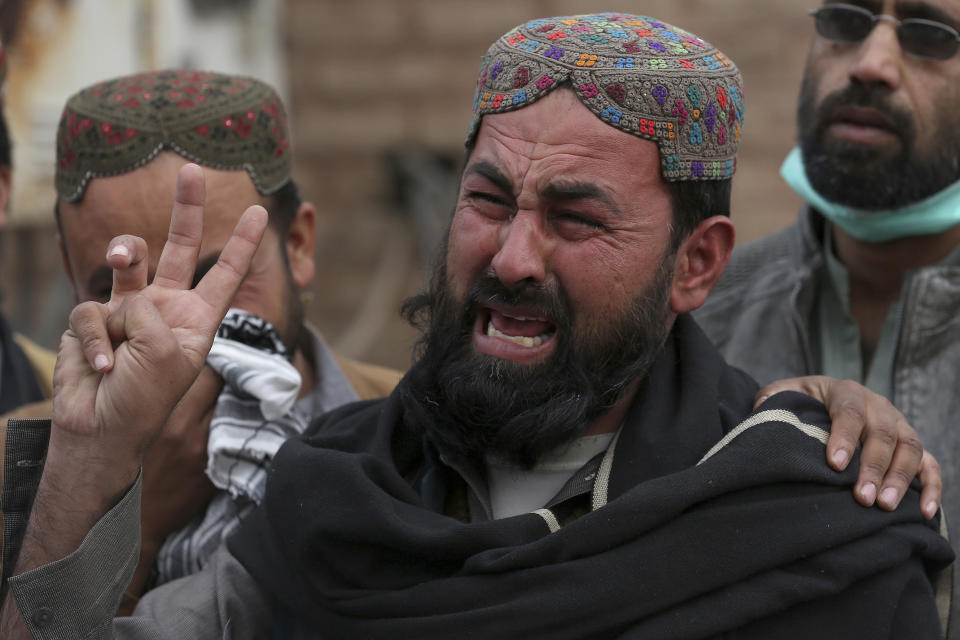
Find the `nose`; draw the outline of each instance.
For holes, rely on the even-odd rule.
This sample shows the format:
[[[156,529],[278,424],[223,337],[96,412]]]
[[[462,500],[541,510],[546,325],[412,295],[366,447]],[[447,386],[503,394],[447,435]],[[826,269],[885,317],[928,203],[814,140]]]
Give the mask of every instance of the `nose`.
[[[534,212],[518,212],[508,223],[504,224],[499,233],[499,248],[492,261],[491,265],[499,280],[508,287],[516,286],[525,283],[539,283],[545,279],[547,272],[547,260],[548,242]]]
[[[866,85],[881,85],[893,91],[899,88],[902,78],[903,53],[897,38],[896,25],[886,20],[881,20],[861,44],[857,52],[857,59],[851,71],[851,79],[855,82]]]

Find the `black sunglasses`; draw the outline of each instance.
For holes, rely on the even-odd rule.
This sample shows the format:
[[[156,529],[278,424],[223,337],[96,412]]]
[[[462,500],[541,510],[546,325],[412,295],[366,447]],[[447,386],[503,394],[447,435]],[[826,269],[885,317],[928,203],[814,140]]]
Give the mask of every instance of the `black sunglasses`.
[[[909,19],[901,20],[885,14],[875,14],[862,7],[845,4],[829,4],[808,13],[815,18],[816,31],[821,37],[840,42],[858,42],[866,39],[877,23],[884,20],[895,24],[899,44],[903,51],[916,57],[939,60],[945,60],[954,56],[960,47],[960,34],[953,28],[943,23],[922,19]]]

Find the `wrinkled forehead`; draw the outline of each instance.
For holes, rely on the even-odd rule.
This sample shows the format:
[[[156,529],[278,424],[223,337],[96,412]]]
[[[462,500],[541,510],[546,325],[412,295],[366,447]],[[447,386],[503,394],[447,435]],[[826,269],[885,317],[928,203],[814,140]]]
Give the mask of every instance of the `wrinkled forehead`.
[[[569,87],[600,123],[635,136],[656,142],[660,151],[661,173],[665,181],[727,179],[734,173],[744,114],[742,78],[734,63],[706,41],[682,29],[647,16],[607,13],[533,20],[512,30],[493,43],[483,61],[473,105],[473,120],[466,144],[472,145],[482,120],[486,115],[524,109],[560,87]]]
[[[605,163],[621,179],[626,173],[635,173],[633,169],[638,157],[653,157],[652,172],[649,161],[644,163],[644,171],[651,172],[658,181],[662,179],[656,170],[658,162],[658,149],[656,143],[606,125],[587,109],[571,90],[562,87],[524,109],[487,115],[481,122],[467,165],[482,161],[513,166],[519,171],[523,171],[533,163],[558,165],[566,171]]]

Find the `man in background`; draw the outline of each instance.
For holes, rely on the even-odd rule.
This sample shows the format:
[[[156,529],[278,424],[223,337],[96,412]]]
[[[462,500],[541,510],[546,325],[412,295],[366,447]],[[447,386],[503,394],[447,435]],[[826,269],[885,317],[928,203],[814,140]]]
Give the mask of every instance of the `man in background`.
[[[696,318],[729,362],[750,372],[761,384],[782,377],[818,374],[855,380],[891,400],[918,432],[927,449],[942,463],[944,481],[944,507],[948,522],[960,513],[960,393],[960,177],[960,121],[956,107],[960,98],[960,1],[942,0],[908,3],[889,0],[846,4],[826,2],[812,16],[816,34],[810,48],[798,103],[798,145],[781,168],[784,179],[807,202],[795,226],[735,252],[727,271]]]
[[[400,376],[395,371],[347,360],[331,351],[317,330],[305,321],[300,293],[314,279],[315,208],[302,200],[291,176],[292,158],[284,108],[273,88],[255,79],[189,70],[174,70],[110,79],[83,89],[68,100],[58,129],[56,179],[59,240],[65,270],[73,286],[76,302],[108,302],[114,282],[107,252],[111,239],[126,233],[140,238],[128,255],[152,258],[136,265],[152,281],[167,233],[178,173],[190,160],[206,167],[206,213],[197,279],[214,264],[241,212],[253,202],[270,210],[270,227],[218,333],[217,343],[199,377],[168,421],[144,466],[143,544],[139,568],[125,595],[124,610],[130,609],[144,589],[195,572],[262,496],[268,462],[285,438],[303,431],[309,418],[351,401],[388,395]],[[14,540],[22,531],[29,502],[14,498],[33,478],[33,470],[9,464],[4,468],[5,512],[11,525],[4,533],[4,568],[13,569]],[[10,460],[30,459],[33,439],[8,441]]]

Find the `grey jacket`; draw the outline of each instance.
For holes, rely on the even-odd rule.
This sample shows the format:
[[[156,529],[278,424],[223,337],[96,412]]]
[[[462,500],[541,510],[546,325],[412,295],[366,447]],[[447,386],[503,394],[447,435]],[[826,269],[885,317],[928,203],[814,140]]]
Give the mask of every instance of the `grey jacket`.
[[[704,306],[694,316],[730,364],[742,368],[764,384],[783,378],[820,373],[810,345],[816,299],[826,266],[822,243],[824,219],[817,213],[805,208],[796,224],[777,234],[734,251],[726,272]],[[935,455],[943,469],[944,509],[948,521],[960,522],[960,327],[960,266],[932,266],[909,272],[903,289],[903,317],[894,360],[892,401],[918,432],[925,447]]]

